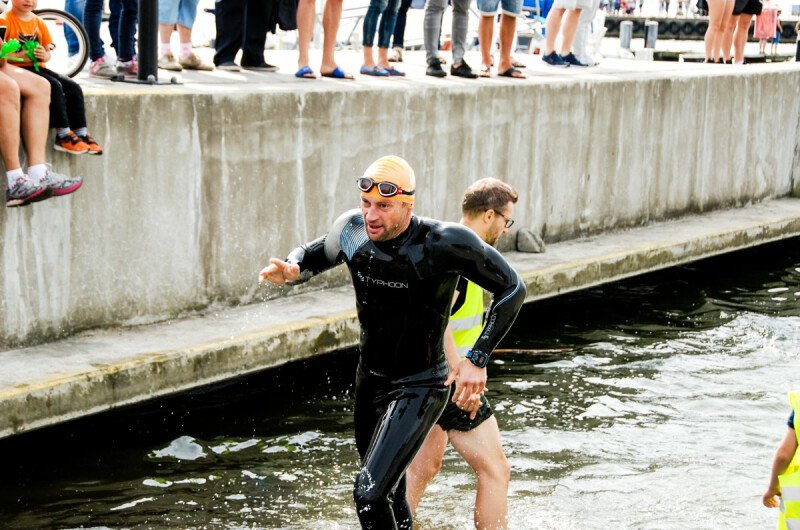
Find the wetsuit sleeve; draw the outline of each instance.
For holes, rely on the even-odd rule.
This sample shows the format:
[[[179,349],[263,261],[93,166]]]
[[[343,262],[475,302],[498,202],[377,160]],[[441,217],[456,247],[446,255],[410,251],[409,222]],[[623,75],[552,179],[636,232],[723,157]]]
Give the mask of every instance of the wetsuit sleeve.
[[[794,412],[793,410],[790,414],[787,424],[788,424],[788,427],[794,429]]]
[[[445,250],[449,255],[447,259],[455,266],[454,271],[493,294],[493,300],[484,320],[484,327],[472,350],[489,356],[511,327],[525,299],[526,291],[524,284],[517,273],[497,250],[485,243],[471,230],[460,225],[451,225],[444,229],[441,241],[445,246]]]
[[[300,279],[295,284],[306,281],[315,275],[329,269],[343,261],[344,257],[341,251],[340,238],[343,227],[352,219],[352,212],[348,212],[337,219],[327,234],[292,250],[287,257],[286,261],[300,266]]]

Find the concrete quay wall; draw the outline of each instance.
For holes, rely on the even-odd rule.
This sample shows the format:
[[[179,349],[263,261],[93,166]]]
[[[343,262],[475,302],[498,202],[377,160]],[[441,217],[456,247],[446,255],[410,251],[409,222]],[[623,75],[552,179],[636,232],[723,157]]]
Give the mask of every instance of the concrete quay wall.
[[[457,221],[461,191],[476,178],[493,175],[512,183],[522,192],[514,226],[539,232],[549,242],[800,193],[800,67],[788,64],[726,70],[675,67],[661,72],[617,72],[609,70],[564,78],[533,78],[524,82],[409,79],[395,83],[278,83],[257,85],[152,87],[117,90],[87,89],[87,113],[107,153],[99,158],[56,158],[57,168],[86,177],[84,187],[72,197],[52,200],[23,209],[3,210],[2,253],[4,275],[0,289],[0,342],[5,347],[45,342],[84,329],[154,322],[210,306],[242,305],[265,297],[256,287],[256,274],[271,255],[282,256],[298,243],[320,235],[340,212],[358,205],[352,179],[381,154],[396,153],[408,159],[418,174],[418,214]],[[775,127],[786,116],[794,117],[795,127]],[[345,277],[341,271],[333,276],[333,284]]]

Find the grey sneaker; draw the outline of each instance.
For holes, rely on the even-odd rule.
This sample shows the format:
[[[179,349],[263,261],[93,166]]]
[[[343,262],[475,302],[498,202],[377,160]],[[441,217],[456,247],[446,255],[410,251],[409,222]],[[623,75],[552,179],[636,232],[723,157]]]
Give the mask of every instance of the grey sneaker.
[[[130,61],[117,61],[116,66],[117,73],[127,76],[135,77],[138,76],[138,65],[137,60],[134,56]]]
[[[214,66],[204,62],[203,63],[202,59],[193,52],[186,57],[180,59],[179,64],[182,68],[189,70],[208,71],[214,70]]]
[[[116,68],[106,62],[103,58],[99,58],[91,63],[89,74],[90,76],[102,78],[112,78],[118,75]]]
[[[159,57],[158,62],[158,68],[170,71],[182,71],[183,69],[182,65],[177,62],[174,56],[171,52],[169,52]]]
[[[17,179],[12,187],[7,189],[7,207],[16,207],[25,205],[34,199],[41,196],[47,192],[47,188],[40,182],[35,182],[26,175]]]
[[[62,196],[72,193],[82,186],[82,177],[69,177],[52,171],[48,169],[48,170],[44,177],[41,179],[40,184],[46,187],[46,189],[50,191],[53,196]]]

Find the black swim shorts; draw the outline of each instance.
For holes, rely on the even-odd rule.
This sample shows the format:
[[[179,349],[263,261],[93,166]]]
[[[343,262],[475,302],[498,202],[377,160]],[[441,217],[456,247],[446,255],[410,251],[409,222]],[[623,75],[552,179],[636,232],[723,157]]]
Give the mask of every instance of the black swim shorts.
[[[493,412],[489,403],[485,396],[481,393],[481,405],[474,420],[470,420],[470,414],[460,409],[453,403],[450,400],[454,391],[455,384],[451,388],[450,397],[444,410],[437,423],[444,431],[455,430],[466,432],[475,428],[492,416]]]

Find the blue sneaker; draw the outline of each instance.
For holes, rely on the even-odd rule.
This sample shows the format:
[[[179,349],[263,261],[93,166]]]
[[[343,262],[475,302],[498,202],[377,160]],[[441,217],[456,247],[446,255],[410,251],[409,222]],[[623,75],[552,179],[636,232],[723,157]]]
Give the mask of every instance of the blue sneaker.
[[[570,65],[559,55],[554,51],[549,54],[543,56],[542,61],[547,64],[553,66],[561,66],[566,67]]]
[[[566,55],[561,56],[562,60],[569,65],[573,66],[584,67],[588,67],[588,65],[581,62],[572,52],[571,52]]]

